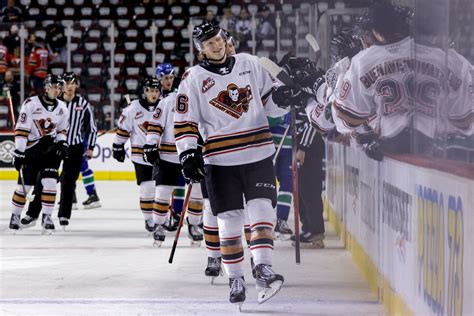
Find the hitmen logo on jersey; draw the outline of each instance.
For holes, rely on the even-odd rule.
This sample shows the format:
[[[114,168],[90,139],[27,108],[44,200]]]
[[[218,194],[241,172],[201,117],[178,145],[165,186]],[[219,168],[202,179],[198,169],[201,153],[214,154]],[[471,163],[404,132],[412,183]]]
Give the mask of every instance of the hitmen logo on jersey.
[[[235,84],[232,83],[227,86],[227,90],[220,91],[217,97],[211,100],[210,104],[229,115],[237,119],[241,117],[243,113],[247,112],[249,108],[249,104],[252,99],[252,93],[249,84],[244,88],[240,88]]]
[[[147,134],[148,124],[149,124],[148,121],[143,122],[142,124],[138,124],[138,128],[146,135]]]
[[[34,123],[41,135],[41,136],[50,135],[56,127],[56,124],[52,122],[51,118],[47,118],[47,119],[34,120]]]

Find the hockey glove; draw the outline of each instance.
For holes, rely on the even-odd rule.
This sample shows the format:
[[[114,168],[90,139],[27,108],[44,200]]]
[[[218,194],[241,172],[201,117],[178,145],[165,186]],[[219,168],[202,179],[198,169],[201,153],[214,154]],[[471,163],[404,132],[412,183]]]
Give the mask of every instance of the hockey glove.
[[[205,173],[204,167],[204,163],[201,153],[200,155],[196,149],[190,149],[180,154],[180,162],[182,166],[182,172],[184,177],[189,181],[195,182],[199,182],[204,179]]]
[[[68,156],[68,145],[66,141],[61,141],[56,144],[56,155],[60,161],[61,160],[66,159]]]
[[[26,159],[26,157],[25,152],[19,151],[20,150],[15,150],[12,155],[13,155],[13,164],[16,170],[19,171],[24,166]]]
[[[117,160],[119,162],[124,162],[126,153],[125,152],[124,144],[118,144],[114,143],[112,146],[113,154],[113,158]]]
[[[272,97],[273,101],[277,106],[281,108],[286,109],[290,106],[294,106],[298,107],[302,106],[303,102],[308,99],[308,95],[300,89],[294,87],[286,86],[280,86],[272,93]]]
[[[382,150],[380,143],[376,140],[368,144],[365,148],[365,152],[368,157],[377,161],[382,161],[384,156]]]
[[[160,157],[159,158],[159,154],[158,149],[156,145],[146,144],[144,146],[144,150],[143,157],[145,161],[151,164],[154,164],[158,162]]]

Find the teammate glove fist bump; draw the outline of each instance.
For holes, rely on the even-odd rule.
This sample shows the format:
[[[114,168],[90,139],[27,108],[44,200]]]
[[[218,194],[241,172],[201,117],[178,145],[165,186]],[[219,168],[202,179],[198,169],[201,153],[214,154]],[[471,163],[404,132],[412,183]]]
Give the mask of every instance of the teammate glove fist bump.
[[[158,149],[156,145],[145,144],[144,147],[144,154],[143,156],[145,161],[149,163],[153,164],[159,160],[159,156]]]
[[[25,163],[26,158],[25,153],[26,152],[19,151],[17,148],[13,153],[13,164],[16,170],[18,171],[22,168]]]
[[[124,162],[126,153],[125,152],[124,144],[118,144],[114,143],[112,147],[113,153],[112,155],[114,159],[115,159],[119,162]]]
[[[66,141],[59,141],[56,145],[56,156],[61,160],[66,159],[68,156],[68,145]]]
[[[191,181],[195,182],[199,182],[204,179],[205,173],[204,167],[204,163],[201,153],[200,155],[196,149],[190,149],[180,154],[180,162],[182,166],[182,172],[185,178]]]
[[[281,108],[285,109],[289,106],[300,106],[302,102],[305,98],[304,97],[305,93],[299,89],[294,87],[286,86],[279,86],[272,94],[272,98],[275,104],[276,104]]]

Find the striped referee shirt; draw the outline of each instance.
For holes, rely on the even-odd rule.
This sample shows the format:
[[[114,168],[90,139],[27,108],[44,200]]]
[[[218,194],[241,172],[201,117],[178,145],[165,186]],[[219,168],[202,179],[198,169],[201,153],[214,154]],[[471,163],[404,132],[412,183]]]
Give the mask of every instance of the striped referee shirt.
[[[97,127],[94,118],[92,106],[90,104],[85,98],[77,94],[76,94],[72,101],[66,101],[62,95],[59,99],[66,103],[68,109],[70,114],[69,117],[69,124],[70,124],[67,141],[70,146],[84,143],[84,137],[87,137],[87,149],[93,150],[96,142],[97,134]]]

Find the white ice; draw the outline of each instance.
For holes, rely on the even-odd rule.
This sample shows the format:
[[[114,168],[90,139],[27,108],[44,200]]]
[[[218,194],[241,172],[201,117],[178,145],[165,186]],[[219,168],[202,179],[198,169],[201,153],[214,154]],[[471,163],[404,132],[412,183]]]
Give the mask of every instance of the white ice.
[[[103,206],[99,209],[74,211],[67,232],[61,231],[55,216],[56,232],[50,236],[41,236],[40,221],[34,227],[22,230],[15,235],[7,228],[11,212],[10,201],[15,185],[14,181],[0,181],[0,315],[226,315],[238,313],[238,308],[228,302],[228,279],[220,276],[213,286],[204,274],[207,259],[204,244],[199,248],[191,248],[186,229],[182,231],[173,264],[167,263],[174,235],[169,233],[162,248],[152,248],[153,239],[144,231],[144,222],[138,207],[138,187],[132,181],[101,181],[97,183],[97,190]],[[289,241],[276,241],[274,257],[274,269],[285,277],[285,284],[279,294],[264,304],[258,305],[255,284],[250,272],[250,265],[246,261],[247,300],[243,306],[243,313],[259,315],[273,314],[282,315],[385,315],[384,311],[375,294],[371,293],[366,282],[332,229],[327,227],[326,250],[302,249],[301,264],[295,265],[294,250]],[[78,201],[86,200],[82,185],[78,182]]]

